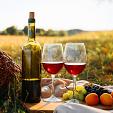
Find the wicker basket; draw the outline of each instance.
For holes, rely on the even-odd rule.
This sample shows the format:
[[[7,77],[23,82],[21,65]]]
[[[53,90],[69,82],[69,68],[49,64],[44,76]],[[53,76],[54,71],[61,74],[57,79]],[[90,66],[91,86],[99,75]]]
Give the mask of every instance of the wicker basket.
[[[21,68],[15,63],[13,61],[10,56],[8,56],[5,52],[1,51],[0,52],[0,87],[5,86],[7,86],[10,81],[12,77],[16,76],[16,73],[20,73],[21,72]]]
[[[18,73],[22,72],[21,71],[21,68],[15,63],[14,62],[9,55],[8,55],[4,52],[0,50],[0,102],[2,100],[3,101],[7,100],[8,96],[9,84],[9,82],[10,84],[14,77],[17,78],[19,78]]]

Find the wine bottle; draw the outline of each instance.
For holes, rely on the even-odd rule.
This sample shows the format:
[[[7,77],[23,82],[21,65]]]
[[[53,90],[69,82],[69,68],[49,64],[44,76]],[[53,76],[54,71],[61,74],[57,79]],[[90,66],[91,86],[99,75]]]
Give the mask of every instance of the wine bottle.
[[[27,43],[24,44],[22,48],[22,100],[25,102],[31,103],[40,102],[41,98],[40,100],[41,94],[41,88],[40,84],[41,80],[41,47],[39,43],[37,41],[36,43],[35,36],[35,23],[34,12],[30,12],[29,14],[28,25],[28,39]]]

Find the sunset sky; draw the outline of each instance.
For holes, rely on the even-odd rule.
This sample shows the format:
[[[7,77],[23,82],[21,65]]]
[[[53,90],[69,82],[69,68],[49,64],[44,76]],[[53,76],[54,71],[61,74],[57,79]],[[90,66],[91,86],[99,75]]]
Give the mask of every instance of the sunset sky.
[[[53,29],[57,30],[62,29],[68,30],[69,29],[74,29],[93,30],[113,30],[113,1],[111,0],[0,0],[0,30],[4,30],[7,27],[14,25],[18,27],[19,29],[23,29],[24,26],[28,24],[27,23],[28,15],[29,11],[33,11],[37,14],[35,14],[36,22],[36,27],[39,28],[49,29]]]

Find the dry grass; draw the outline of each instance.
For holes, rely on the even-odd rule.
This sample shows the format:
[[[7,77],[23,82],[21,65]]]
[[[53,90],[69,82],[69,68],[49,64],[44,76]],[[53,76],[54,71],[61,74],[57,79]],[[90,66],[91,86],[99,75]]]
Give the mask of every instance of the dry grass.
[[[113,31],[106,31],[104,32],[86,32],[78,34],[73,36],[57,37],[44,37],[46,36],[40,37],[40,36],[36,38],[43,47],[44,42],[45,43],[55,43],[59,42],[64,44],[68,42],[85,42],[95,40],[104,40],[105,38],[105,37],[109,39],[113,38]],[[15,59],[17,59],[17,56],[19,60],[22,45],[26,42],[28,37],[26,36],[7,36],[1,35],[0,38],[0,48],[4,51],[8,53],[9,55]]]
[[[104,78],[107,77],[106,81],[107,79],[107,83],[111,83],[113,84],[113,47],[113,31],[105,31],[101,32],[86,32],[78,34],[73,36],[57,37],[44,37],[46,36],[40,37],[38,36],[36,39],[41,45],[43,48],[43,44],[46,43],[56,43],[60,42],[60,43],[64,44],[68,42],[84,42],[86,46],[87,52],[88,61],[87,63],[87,67],[83,73],[81,74],[83,79],[90,79],[90,80],[94,79],[95,81],[100,83],[102,81],[106,79]],[[20,64],[21,62],[21,48],[24,42],[26,42],[28,38],[27,36],[0,36],[0,48],[11,56],[16,62]],[[65,72],[63,75],[65,76]]]
[[[86,32],[78,34],[73,36],[57,37],[48,37],[42,36],[44,37],[38,37],[36,38],[43,47],[44,42],[45,43],[53,43],[57,42],[55,43],[59,42],[65,44],[67,42],[86,42],[88,41],[104,39],[104,37],[106,37],[113,38],[113,31],[110,31],[106,32]],[[1,34],[0,39],[0,48],[7,53],[13,58],[16,60],[16,59],[19,60],[20,58],[21,48],[23,44],[24,43],[26,42],[28,37],[26,36],[2,36]]]

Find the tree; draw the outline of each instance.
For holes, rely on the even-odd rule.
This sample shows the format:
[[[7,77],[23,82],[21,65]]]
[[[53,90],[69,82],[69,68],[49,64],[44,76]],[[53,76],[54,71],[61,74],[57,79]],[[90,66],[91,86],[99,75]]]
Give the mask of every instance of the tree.
[[[18,35],[24,35],[24,32],[22,30],[18,30]]]
[[[59,36],[66,36],[67,34],[65,31],[61,30],[59,32]]]
[[[12,27],[8,27],[6,30],[7,34],[12,35],[17,35],[18,33],[18,31],[16,27],[14,26],[10,26]]]
[[[45,35],[45,30],[43,29],[36,29],[36,35],[43,36]]]
[[[55,36],[55,32],[53,30],[49,29],[45,34],[47,36]]]
[[[28,26],[25,26],[23,30],[22,30],[26,36],[28,33]]]
[[[3,31],[2,32],[1,30],[0,35],[7,35],[7,31],[5,30]]]

